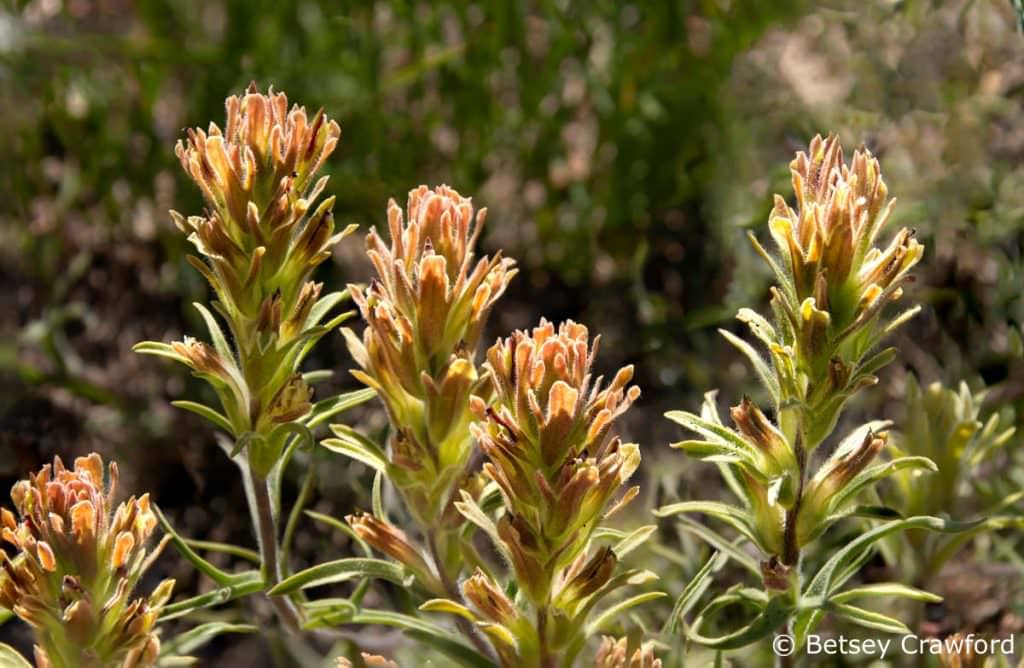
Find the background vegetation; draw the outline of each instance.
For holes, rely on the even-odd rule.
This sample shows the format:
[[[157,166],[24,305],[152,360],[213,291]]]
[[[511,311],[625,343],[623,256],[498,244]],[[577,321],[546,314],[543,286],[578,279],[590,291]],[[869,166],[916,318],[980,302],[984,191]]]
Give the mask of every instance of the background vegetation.
[[[505,250],[523,269],[492,321],[488,339],[539,320],[572,317],[602,333],[602,370],[634,362],[644,397],[626,418],[626,436],[642,446],[644,498],[624,522],[649,523],[646,511],[667,499],[710,496],[693,489],[717,484],[707,470],[666,448],[680,434],[660,415],[669,408],[695,408],[708,388],[734,397],[754,386],[737,353],[714,329],[732,327],[737,306],[766,304],[767,276],[745,238],[747,228],[762,232],[774,192],[787,192],[789,158],[815,132],[837,131],[848,148],[863,141],[879,158],[897,204],[896,223],[914,226],[927,248],[913,292],[925,311],[897,337],[901,364],[884,371],[877,405],[854,408],[904,421],[903,398],[911,371],[922,382],[991,387],[980,412],[1011,414],[1024,398],[1021,329],[1024,313],[1024,45],[1011,4],[1002,0],[831,0],[821,3],[773,0],[679,0],[668,2],[403,3],[393,0],[339,4],[325,0],[32,0],[0,12],[0,489],[56,454],[66,458],[93,450],[121,461],[125,488],[150,491],[184,534],[239,543],[252,542],[233,466],[212,446],[209,426],[169,405],[169,399],[205,391],[186,371],[130,352],[142,339],[171,340],[203,329],[190,305],[208,290],[184,260],[186,242],[168,221],[167,209],[198,212],[201,195],[186,182],[172,150],[184,127],[223,119],[222,99],[251,82],[274,86],[308,107],[323,106],[343,127],[341,145],[328,166],[339,221],[361,224],[318,277],[333,286],[371,276],[361,252],[363,232],[384,222],[384,203],[421,183],[449,183],[491,210],[483,248]],[[975,546],[971,561],[948,574],[945,607],[930,621],[939,629],[1022,630],[1022,564],[1011,541]],[[369,472],[320,452],[316,510],[338,516],[368,502]],[[662,565],[668,591],[678,592],[699,563],[700,547],[666,528],[658,548],[638,557]],[[306,563],[351,553],[344,538],[310,524],[297,537],[294,559]],[[268,655],[257,637],[227,637],[210,646],[212,665],[256,665]],[[356,386],[345,371],[351,366],[340,335],[321,347],[309,368],[336,368],[335,388]],[[979,475],[1008,474],[1010,487],[1023,485],[1019,439]],[[183,591],[206,587],[170,553],[151,577],[176,576]],[[371,403],[353,418],[366,430],[384,429],[379,409]],[[18,624],[0,626],[0,639],[24,646],[28,635]]]

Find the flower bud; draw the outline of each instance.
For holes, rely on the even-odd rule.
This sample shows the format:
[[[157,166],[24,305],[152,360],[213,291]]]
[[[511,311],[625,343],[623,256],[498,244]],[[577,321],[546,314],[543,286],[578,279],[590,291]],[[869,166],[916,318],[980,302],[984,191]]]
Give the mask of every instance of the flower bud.
[[[521,618],[521,614],[514,604],[502,590],[493,583],[489,577],[478,568],[474,574],[463,583],[462,592],[466,599],[484,619],[510,628]]]
[[[661,668],[663,662],[655,656],[653,644],[645,643],[635,649],[630,657],[629,652],[629,641],[625,637],[617,639],[609,636],[604,636],[594,661],[595,668]]]

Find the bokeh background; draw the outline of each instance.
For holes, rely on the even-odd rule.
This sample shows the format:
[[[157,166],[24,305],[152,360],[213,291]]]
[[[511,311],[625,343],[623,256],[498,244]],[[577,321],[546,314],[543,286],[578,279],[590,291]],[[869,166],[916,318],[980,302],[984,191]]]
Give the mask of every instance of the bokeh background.
[[[1024,313],[1024,44],[1010,0],[828,0],[820,3],[755,0],[456,2],[289,0],[31,0],[0,8],[0,488],[58,454],[66,459],[93,449],[120,461],[125,487],[150,491],[185,535],[252,544],[235,469],[216,447],[208,424],[169,406],[169,400],[206,391],[180,367],[130,352],[143,339],[170,340],[205,331],[189,303],[208,298],[208,288],[184,260],[188,244],[168,220],[168,208],[194,214],[202,204],[172,152],[185,127],[223,121],[223,99],[250,84],[273,86],[307,107],[322,107],[343,126],[342,142],[326,168],[339,220],[361,224],[318,276],[332,286],[369,278],[361,250],[364,231],[383,222],[385,203],[421,183],[448,183],[491,210],[482,246],[517,258],[522,270],[492,321],[492,336],[548,319],[575,318],[602,334],[601,369],[634,362],[644,397],[626,418],[626,436],[642,444],[644,497],[633,509],[635,521],[666,496],[698,496],[715,478],[667,447],[680,433],[660,415],[669,408],[695,408],[704,392],[717,386],[729,399],[757,389],[739,354],[718,335],[741,305],[766,306],[768,276],[746,239],[747,229],[762,235],[773,192],[788,193],[788,160],[816,133],[837,132],[850,150],[862,142],[878,155],[897,206],[894,225],[912,225],[928,248],[910,292],[925,311],[895,339],[901,359],[851,412],[901,419],[901,392],[908,377],[992,387],[987,405],[1013,409],[1024,397],[1021,332]],[[339,516],[368,499],[368,470],[319,453],[315,509]],[[209,647],[209,665],[272,665],[261,638],[229,636]],[[299,530],[295,558],[299,565],[349,554],[345,537],[308,525]],[[326,392],[354,386],[341,336],[325,339],[309,366],[338,371]],[[1023,617],[1017,567],[992,601],[1000,624]],[[188,592],[205,587],[170,553],[159,564]],[[348,417],[370,432],[384,428],[378,408],[371,404]],[[0,638],[25,646],[25,631],[13,623],[0,627]]]

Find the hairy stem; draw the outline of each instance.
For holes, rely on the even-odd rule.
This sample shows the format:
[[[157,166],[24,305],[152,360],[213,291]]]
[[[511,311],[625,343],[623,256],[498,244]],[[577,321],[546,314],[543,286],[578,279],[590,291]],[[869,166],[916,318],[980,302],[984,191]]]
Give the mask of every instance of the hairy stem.
[[[553,654],[549,645],[547,628],[548,612],[548,608],[546,605],[537,610],[537,630],[539,642],[540,664],[540,668],[557,668],[557,657]]]
[[[449,576],[443,562],[438,545],[436,530],[430,528],[426,533],[430,555],[443,586],[449,598],[460,603],[464,602],[461,592]],[[466,619],[460,616],[456,616],[455,621],[458,629],[474,646],[479,652],[490,659],[494,660],[494,655],[487,643],[474,626]]]
[[[800,429],[798,430],[794,449],[799,471],[799,476],[794,504],[786,513],[784,526],[782,564],[788,567],[794,567],[798,564],[800,555],[797,532],[797,522],[802,500],[805,485],[807,453],[803,446]]]
[[[279,583],[282,578],[282,567],[278,553],[277,532],[267,479],[250,470],[256,514],[263,576],[268,589]],[[287,629],[294,634],[300,632],[302,623],[301,613],[290,599],[284,596],[268,596],[276,614]]]

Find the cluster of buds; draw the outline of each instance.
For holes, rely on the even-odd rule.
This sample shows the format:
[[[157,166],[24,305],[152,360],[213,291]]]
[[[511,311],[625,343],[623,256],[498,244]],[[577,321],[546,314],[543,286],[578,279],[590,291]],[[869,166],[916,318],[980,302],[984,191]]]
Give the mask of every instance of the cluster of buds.
[[[883,307],[900,299],[911,268],[919,262],[924,250],[910,229],[902,228],[884,249],[876,245],[878,236],[890,216],[894,200],[890,199],[878,162],[866,149],[856,151],[850,164],[845,163],[838,137],[814,137],[807,153],[800,152],[790,166],[797,207],[796,211],[777,195],[769,226],[782,258],[781,267],[758,245],[775,270],[780,284],[772,288],[772,304],[777,320],[775,328],[745,308],[740,316],[768,346],[777,377],[774,381],[777,405],[801,401],[821,416],[807,433],[803,447],[814,448],[830,430],[845,398],[874,382],[873,368],[861,369],[859,364],[881,339],[913,313],[913,309],[890,323],[880,317]]]
[[[343,292],[321,295],[323,284],[310,280],[314,269],[331,256],[331,247],[356,226],[335,233],[332,196],[313,208],[329,177],[314,178],[339,141],[340,127],[320,110],[311,120],[302,106],[290,107],[284,93],[259,93],[253,85],[244,95],[226,99],[227,121],[224,130],[212,123],[207,131],[190,128],[187,139],[177,144],[176,152],[185,171],[201,189],[207,206],[203,216],[170,215],[205,259],[189,256],[189,261],[207,278],[217,295],[216,309],[229,326],[234,346],[229,345],[211,311],[197,304],[211,332],[213,347],[190,338],[170,345],[148,342],[137,345],[138,351],[167,356],[186,364],[216,389],[224,414],[198,409],[242,444],[250,445],[249,459],[256,473],[264,477],[280,456],[286,437],[292,433],[286,427],[310,413],[312,392],[297,370],[316,340],[342,322],[348,313],[321,324],[332,308],[347,297]]]
[[[118,468],[111,462],[105,483],[103,462],[98,454],[76,459],[73,470],[66,469],[59,458],[32,476],[15,484],[10,495],[19,516],[0,508],[3,540],[16,550],[12,558],[0,550],[0,606],[8,608],[35,630],[37,666],[55,668],[130,668],[155,665],[161,647],[154,628],[161,609],[172,593],[174,580],[164,580],[148,598],[132,598],[132,591],[164,543],[149,555],[145,547],[157,524],[147,495],[130,498],[113,510]]]
[[[803,335],[800,347],[801,361],[813,360],[825,342],[838,343],[871,321],[886,303],[899,299],[909,271],[923,256],[923,246],[916,241],[912,230],[902,229],[884,251],[874,245],[879,232],[888,219],[893,206],[877,160],[866,150],[856,150],[850,165],[844,163],[839,137],[816,137],[810,143],[808,153],[800,152],[790,165],[798,207],[795,211],[777,194],[769,225],[773,236],[788,266],[791,279],[783,289],[796,303],[780,298]]]
[[[187,141],[179,141],[175,149],[183,167],[200,188],[209,209],[206,215],[185,217],[172,211],[172,217],[210,264],[195,263],[213,285],[231,321],[246,321],[261,332],[269,332],[284,338],[299,331],[320,291],[320,285],[306,281],[312,270],[331,255],[331,247],[342,235],[335,235],[332,211],[334,197],[327,198],[308,216],[311,207],[326,185],[326,176],[312,183],[315,175],[338,144],[341,129],[320,110],[310,122],[304,107],[289,107],[284,93],[259,94],[253,84],[244,96],[233,96],[226,99],[227,121],[223,131],[212,122],[207,133],[199,128],[189,130]]]
[[[578,558],[614,496],[639,465],[640,455],[636,444],[624,444],[612,432],[613,423],[639,397],[640,389],[629,384],[633,374],[632,366],[621,368],[607,387],[591,377],[591,367],[598,348],[599,338],[590,345],[587,327],[567,320],[557,328],[545,320],[531,332],[518,331],[508,338],[497,342],[487,353],[487,370],[495,388],[496,400],[492,407],[476,397],[471,402],[480,422],[473,428],[487,460],[483,471],[501,488],[507,512],[500,519],[496,529],[513,565],[520,589],[535,606],[548,605],[558,573]],[[639,491],[633,487],[622,500],[629,501]],[[602,574],[609,569],[597,567],[583,570]]]
[[[602,519],[632,500],[639,490],[631,487],[613,507],[613,497],[639,465],[640,455],[636,444],[625,444],[611,433],[613,424],[639,396],[639,389],[630,385],[632,367],[622,368],[607,386],[590,375],[599,340],[591,345],[586,327],[568,320],[558,328],[543,320],[532,332],[518,331],[488,349],[485,368],[495,394],[492,405],[474,395],[470,405],[478,420],[471,428],[485,456],[484,475],[499,487],[505,506],[496,524],[486,520],[490,535],[510,565],[520,594],[533,610],[532,614],[511,599],[490,575],[479,570],[462,584],[462,594],[469,607],[452,601],[430,601],[423,609],[453,612],[474,622],[490,641],[503,666],[552,665],[561,660],[568,665],[583,644],[580,635],[586,614],[601,597],[630,581],[613,579],[619,558],[611,548],[602,547],[589,554],[592,533]],[[482,511],[465,491],[456,506],[467,518],[480,525]]]
[[[367,253],[378,275],[365,290],[353,285],[348,288],[367,324],[361,339],[350,330],[344,330],[350,352],[361,369],[352,373],[380,395],[393,427],[390,449],[389,476],[403,494],[407,506],[423,527],[438,528],[448,510],[454,489],[465,472],[472,449],[470,396],[484,390],[473,357],[491,309],[515,274],[514,262],[499,255],[474,261],[473,249],[486,218],[486,208],[475,213],[471,201],[445,185],[432,190],[423,185],[409,193],[406,215],[394,201],[389,202],[387,214],[391,242],[389,247],[373,229],[366,239]]]
[[[663,662],[655,656],[653,644],[645,643],[636,648],[630,656],[629,651],[629,640],[625,637],[617,639],[606,635],[602,640],[595,661],[595,668],[661,668]]]

